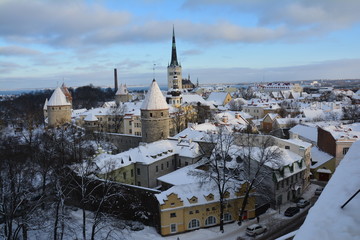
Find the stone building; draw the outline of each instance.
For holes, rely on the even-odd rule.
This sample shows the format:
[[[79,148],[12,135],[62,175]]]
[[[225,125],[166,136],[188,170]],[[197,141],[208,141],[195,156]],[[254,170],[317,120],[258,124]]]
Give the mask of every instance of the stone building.
[[[53,93],[49,100],[44,107],[44,117],[46,117],[45,112],[47,115],[47,122],[49,127],[56,127],[61,125],[65,123],[69,123],[71,120],[71,110],[72,106],[71,103],[66,96],[60,87],[57,87]]]
[[[131,100],[131,96],[128,91],[126,84],[120,84],[120,86],[115,95],[115,100],[117,105],[119,105],[121,103],[127,102]]]
[[[169,107],[166,102],[164,97],[157,83],[154,79],[146,96],[141,107],[141,114],[142,136],[142,141],[148,143],[163,139],[167,139],[169,135]]]

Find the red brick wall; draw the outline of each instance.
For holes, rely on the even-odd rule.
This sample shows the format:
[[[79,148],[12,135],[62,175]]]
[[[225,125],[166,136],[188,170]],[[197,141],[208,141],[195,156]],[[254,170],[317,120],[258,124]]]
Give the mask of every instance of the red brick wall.
[[[319,149],[330,154],[331,155],[335,157],[336,155],[336,142],[331,133],[327,131],[322,129],[323,128],[318,127],[318,138],[317,142]]]

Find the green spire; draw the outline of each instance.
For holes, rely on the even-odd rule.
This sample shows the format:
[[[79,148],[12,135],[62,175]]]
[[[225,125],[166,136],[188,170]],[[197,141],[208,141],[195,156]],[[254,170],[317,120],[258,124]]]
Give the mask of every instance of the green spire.
[[[174,27],[173,25],[173,29],[172,44],[172,52],[170,66],[176,66],[180,65],[178,63],[176,50],[176,46],[175,35]]]

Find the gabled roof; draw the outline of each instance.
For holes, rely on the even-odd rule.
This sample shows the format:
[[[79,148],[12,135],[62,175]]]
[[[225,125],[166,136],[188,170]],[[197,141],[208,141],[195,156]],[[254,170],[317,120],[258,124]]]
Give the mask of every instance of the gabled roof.
[[[163,94],[162,93],[155,79],[153,79],[152,84],[151,82],[150,88],[146,95],[142,105],[141,108],[141,110],[162,110],[169,109],[169,107],[167,104]]]
[[[67,100],[65,95],[61,89],[60,87],[57,87],[53,93],[49,101],[48,102],[47,106],[60,106],[71,105]]]
[[[226,98],[229,93],[227,92],[211,92],[211,93],[208,98],[207,101],[212,101],[217,105],[223,105]]]

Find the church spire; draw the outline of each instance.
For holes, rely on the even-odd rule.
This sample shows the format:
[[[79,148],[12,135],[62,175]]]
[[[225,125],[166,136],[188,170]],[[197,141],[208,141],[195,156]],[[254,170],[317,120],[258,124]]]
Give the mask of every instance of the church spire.
[[[172,44],[172,52],[170,66],[176,66],[180,65],[178,63],[176,49],[175,34],[174,30],[174,26],[173,25],[173,29]]]

